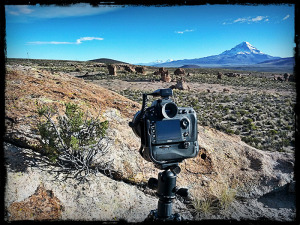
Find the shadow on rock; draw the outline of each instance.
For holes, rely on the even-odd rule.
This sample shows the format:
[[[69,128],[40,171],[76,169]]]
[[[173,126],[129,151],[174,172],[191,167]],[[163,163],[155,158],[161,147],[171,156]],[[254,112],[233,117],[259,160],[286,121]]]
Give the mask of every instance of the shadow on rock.
[[[5,150],[6,148],[5,155],[5,164],[14,172],[26,172],[29,166],[30,167],[34,167],[45,168],[52,165],[46,158],[39,153],[31,150],[29,149],[24,149],[20,150],[20,148],[16,146],[9,143],[4,143],[3,146]]]
[[[294,192],[290,190],[291,185],[294,185],[291,183],[289,183],[276,190],[270,192],[264,195],[258,199],[258,202],[260,202],[264,204],[266,206],[270,208],[277,208],[275,209],[283,208],[287,208],[296,209],[296,196]]]

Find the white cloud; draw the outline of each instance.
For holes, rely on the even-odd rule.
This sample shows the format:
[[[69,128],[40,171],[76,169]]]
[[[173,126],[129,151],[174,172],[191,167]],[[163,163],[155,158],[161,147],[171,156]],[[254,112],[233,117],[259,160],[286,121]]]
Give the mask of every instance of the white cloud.
[[[84,41],[97,40],[103,40],[103,38],[95,37],[83,37],[81,38],[76,40],[76,44],[81,44],[83,40]]]
[[[287,19],[291,16],[289,14],[287,15],[282,19],[285,20]]]
[[[81,3],[67,6],[61,6],[51,5],[47,6],[33,5],[20,5],[22,6],[14,5],[9,5],[5,6],[6,13],[12,16],[26,16],[32,19],[37,18],[42,18],[46,19],[55,18],[76,17],[96,15],[118,10],[123,8],[120,6],[105,6],[93,7],[88,4]]]
[[[264,16],[257,16],[257,17],[250,19],[254,22],[255,22],[263,20],[263,19],[267,17]]]
[[[183,31],[175,31],[175,33],[182,34],[188,32],[193,32],[195,30],[189,30],[187,29]]]
[[[58,45],[59,44],[82,44],[82,41],[100,40],[104,40],[104,38],[94,37],[84,37],[77,39],[76,42],[61,42],[53,41],[47,42],[37,41],[31,42],[27,42],[27,44],[37,45],[50,44]]]
[[[5,7],[8,14],[17,16],[20,15],[29,14],[33,12],[34,10],[28,7],[30,6],[27,5],[18,5],[14,6],[7,6]]]
[[[234,19],[233,23],[241,22],[242,23],[247,21],[247,19],[245,18],[239,18],[235,20]]]
[[[231,22],[223,22],[222,24],[224,25],[236,23],[248,23],[248,24],[260,22],[262,21],[265,22],[269,21],[268,16],[258,16],[254,17],[244,17],[238,18],[234,20]]]

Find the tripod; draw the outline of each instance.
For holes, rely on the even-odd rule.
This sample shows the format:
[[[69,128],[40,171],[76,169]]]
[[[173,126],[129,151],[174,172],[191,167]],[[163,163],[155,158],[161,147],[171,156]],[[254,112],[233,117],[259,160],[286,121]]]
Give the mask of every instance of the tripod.
[[[188,197],[188,189],[184,188],[176,188],[176,177],[180,172],[180,168],[177,164],[176,166],[168,167],[158,174],[158,179],[154,178],[150,178],[148,182],[148,187],[154,190],[157,190],[157,196],[159,197],[158,206],[157,210],[152,210],[148,216],[145,221],[158,221],[156,220],[165,221],[182,221],[183,219],[178,213],[172,214],[172,203],[175,197],[175,193],[183,197]]]

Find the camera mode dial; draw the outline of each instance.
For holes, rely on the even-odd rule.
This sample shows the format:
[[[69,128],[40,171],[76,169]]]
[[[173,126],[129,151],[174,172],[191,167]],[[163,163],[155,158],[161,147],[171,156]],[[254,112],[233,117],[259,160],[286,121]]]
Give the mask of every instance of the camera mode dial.
[[[181,120],[181,125],[183,129],[186,129],[189,125],[189,121],[185,118]]]

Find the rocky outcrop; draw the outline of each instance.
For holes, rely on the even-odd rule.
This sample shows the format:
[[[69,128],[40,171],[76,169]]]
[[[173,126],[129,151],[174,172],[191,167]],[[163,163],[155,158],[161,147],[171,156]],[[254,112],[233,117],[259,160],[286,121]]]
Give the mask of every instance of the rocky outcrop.
[[[183,68],[179,68],[174,71],[174,75],[185,75],[185,70]]]
[[[115,65],[108,65],[107,68],[109,72],[109,75],[117,75],[117,70]]]
[[[183,78],[182,76],[181,79],[179,79],[175,85],[170,86],[171,89],[188,90],[190,90],[190,88],[188,84],[187,84]]]
[[[171,75],[170,77],[169,72],[170,71],[166,70],[162,67],[163,68],[159,68],[158,74],[162,75],[161,76],[160,80],[162,80],[164,82],[171,82]]]
[[[136,72],[135,71],[134,66],[129,65],[125,65],[124,67],[125,71],[132,73]]]
[[[279,81],[282,82],[284,81],[295,82],[295,76],[292,74],[286,73],[285,72],[283,76],[281,75],[277,75],[273,74],[273,80]]]
[[[162,75],[161,74],[161,79],[163,82],[167,82],[167,83],[171,82],[171,78],[169,74],[167,73],[169,72],[166,73]]]
[[[18,220],[57,220],[61,219],[61,216],[63,208],[59,199],[55,196],[51,190],[46,190],[42,184],[37,187],[37,188],[33,195],[22,201],[18,202],[14,202],[8,207],[8,211],[9,215],[11,221]]]
[[[278,78],[277,76],[277,81],[279,81],[283,82],[285,80],[283,78],[279,76]]]
[[[116,64],[116,69],[122,71],[126,71],[131,73],[135,73],[135,67],[134,65],[122,64]]]
[[[146,68],[143,66],[137,66],[136,68],[135,66],[135,71],[138,73],[142,74],[146,74]]]
[[[288,73],[284,73],[284,75],[283,76],[285,81],[288,81],[290,74]]]
[[[90,175],[89,182],[79,184],[75,179],[60,180],[56,177],[57,173],[53,172],[58,169],[45,164],[46,158],[39,154],[29,149],[19,148],[10,144],[4,144],[5,155],[5,159],[7,163],[7,181],[5,189],[5,206],[7,210],[6,221],[27,220],[45,220],[106,221],[112,221],[125,220],[128,222],[143,222],[152,209],[156,209],[158,200],[152,191],[147,192],[141,187],[118,181],[100,173],[96,175]],[[173,211],[179,213],[186,219],[192,219],[191,215],[184,204],[176,200],[173,207]]]
[[[222,79],[223,73],[219,72],[218,71],[217,77],[218,79]]]
[[[38,137],[36,128],[38,117],[36,112],[37,108],[36,103],[45,104],[50,104],[56,107],[61,111],[64,109],[64,102],[71,102],[80,105],[83,111],[87,111],[96,117],[101,112],[109,108],[117,108],[123,116],[132,117],[140,107],[140,105],[116,93],[100,87],[83,81],[81,79],[61,73],[54,75],[47,71],[42,71],[31,68],[21,67],[17,70],[8,70],[6,76],[5,105],[6,109],[6,132],[4,138],[6,140],[12,141],[19,146],[33,148],[38,146],[39,142],[37,141]]]
[[[291,74],[288,78],[288,81],[293,82],[295,82],[295,75]]]
[[[160,75],[160,72],[159,71],[155,71],[154,70],[153,75]]]

